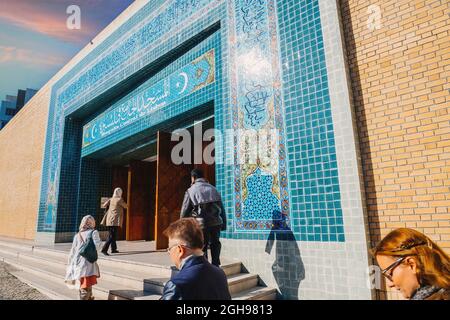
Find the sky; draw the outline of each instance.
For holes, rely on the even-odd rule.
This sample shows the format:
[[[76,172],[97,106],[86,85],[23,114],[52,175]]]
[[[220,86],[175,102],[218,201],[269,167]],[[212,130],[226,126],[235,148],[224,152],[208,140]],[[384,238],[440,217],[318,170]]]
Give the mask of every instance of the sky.
[[[101,31],[135,0],[0,0],[0,100],[4,99],[7,94],[16,95],[18,89],[32,88],[39,89],[60,69]],[[67,13],[67,8],[72,5],[80,7],[80,29],[69,29],[66,21],[73,22],[73,11]]]

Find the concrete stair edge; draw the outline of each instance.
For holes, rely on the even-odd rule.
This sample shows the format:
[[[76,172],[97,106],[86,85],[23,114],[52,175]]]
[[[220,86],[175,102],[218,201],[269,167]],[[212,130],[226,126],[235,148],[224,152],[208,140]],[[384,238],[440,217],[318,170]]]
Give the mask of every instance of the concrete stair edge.
[[[145,275],[140,273],[137,277],[135,273],[124,273],[120,271],[117,267],[111,270],[111,267],[105,268],[100,267],[101,274],[104,278],[111,279],[108,281],[115,282],[115,278],[118,278],[132,282],[138,282],[141,288],[143,285],[143,281],[148,277],[159,276],[148,272]],[[16,258],[20,260],[26,260],[23,262],[42,264],[44,263],[50,265],[56,269],[61,269],[60,272],[65,272],[66,265],[67,265],[66,261],[49,259],[50,258],[44,257],[36,256],[31,253],[25,252],[21,252],[17,254]],[[0,256],[6,253],[0,247]],[[122,283],[123,281],[119,282]]]
[[[47,284],[51,284],[50,288],[55,286],[64,287],[63,283],[59,286],[56,283],[55,279],[62,281],[64,277],[38,268],[38,269],[23,265],[20,261],[16,261],[3,257],[3,261],[19,269],[21,269],[13,274],[26,283],[53,299],[69,299],[66,295],[58,293],[53,289],[49,289],[38,284],[44,280]],[[253,274],[243,273],[227,279],[231,285],[230,291],[233,300],[259,300],[265,298],[269,300],[276,298],[276,289],[272,288],[257,286],[258,276]],[[131,298],[117,292],[134,291],[140,291],[133,288],[112,289],[98,285],[93,290],[95,296],[106,300],[109,299],[117,300],[117,296],[127,300],[157,300],[160,295],[154,293],[142,291],[142,295],[138,295]],[[245,285],[244,289],[232,290],[232,286],[244,282],[249,282],[253,279],[254,283]],[[37,278],[37,281],[32,281],[28,278],[21,276],[18,272],[22,272],[27,274],[31,274],[33,278]],[[160,285],[164,284],[166,279],[160,279]],[[158,281],[146,279],[146,282],[152,281],[154,283]],[[44,277],[40,276],[44,273]]]
[[[172,267],[167,265],[160,265],[149,263],[145,263],[134,261],[114,259],[114,256],[110,257],[103,257],[99,251],[99,258],[97,262],[101,268],[113,268],[141,272],[147,272],[151,268],[154,274],[160,274],[160,276],[170,276],[172,273]],[[29,245],[16,244],[2,241],[0,239],[0,251],[2,246],[18,249],[22,252],[30,253],[36,256],[47,258],[51,257],[52,258],[61,259],[61,261],[67,261],[67,252],[51,248],[41,247]],[[242,266],[241,262],[235,261],[226,263],[220,266],[228,276],[240,272]]]
[[[38,247],[29,243],[18,243],[3,241],[0,237],[0,259],[21,270],[10,272],[20,280],[35,288],[47,296],[58,299],[72,299],[77,296],[78,292],[73,296],[66,293],[60,293],[56,288],[62,287],[68,290],[63,282],[64,276],[57,272],[50,272],[65,267],[68,252],[52,248]],[[114,300],[121,296],[115,293],[129,291],[142,292],[136,295],[131,300],[156,300],[161,295],[153,293],[151,289],[146,292],[146,284],[157,286],[162,290],[164,284],[171,277],[165,275],[172,273],[172,269],[166,265],[147,264],[139,262],[99,257],[98,261],[102,275],[108,274],[112,277],[133,278],[137,281],[141,281],[139,286],[145,290],[140,290],[136,287],[129,287],[119,282],[101,280],[98,285],[94,286],[94,296]],[[276,299],[277,289],[259,285],[259,275],[241,272],[243,267],[241,262],[235,261],[221,266],[226,274],[233,300],[257,300]],[[164,276],[157,275],[149,275],[157,277],[151,279],[131,276],[124,274],[106,271],[109,268],[122,270],[126,272],[137,272],[131,269],[135,266],[145,269],[147,273],[152,266],[161,271]],[[35,262],[39,261],[41,268],[27,266],[26,261],[32,264],[31,260]],[[46,263],[52,264],[55,268],[43,268]],[[7,252],[9,257],[2,257],[1,252]],[[129,268],[117,268],[117,265],[131,267]],[[49,288],[43,287],[42,283],[48,284]],[[37,284],[29,280],[35,278]],[[126,295],[120,298],[129,300]],[[116,267],[105,266],[102,262],[106,264]],[[8,251],[4,247],[13,249]]]
[[[232,295],[232,299],[235,300],[266,300],[263,298],[268,298],[268,300],[272,300],[276,298],[277,290],[274,288],[259,286],[257,286],[250,289],[240,292],[236,294]]]
[[[170,277],[172,270],[171,266],[165,266],[150,264],[137,264],[142,267],[142,270],[131,270],[134,268],[120,268],[127,265],[136,265],[135,263],[127,261],[123,261],[105,258],[99,252],[99,258],[97,262],[101,270],[104,269],[112,269],[114,274],[121,275],[123,273],[117,271],[130,271],[149,275],[142,278],[153,276],[158,277]],[[67,252],[59,252],[55,255],[52,253],[48,256],[49,249],[35,248],[32,250],[25,250],[21,249],[19,252],[16,248],[13,254],[26,255],[24,256],[48,261],[51,263],[60,263],[67,264]],[[227,276],[240,273],[242,266],[241,262],[230,262],[222,265],[221,267]],[[12,253],[5,249],[0,242],[0,252]],[[129,277],[126,273],[122,275],[125,277]],[[130,277],[133,279],[138,277]]]
[[[53,282],[48,280],[27,272],[23,270],[18,270],[16,271],[10,271],[11,274],[21,281],[34,288],[52,300],[72,300],[77,299],[77,293],[75,290],[72,295],[67,293],[66,290],[71,290],[67,288],[55,288],[58,286]]]
[[[227,278],[230,294],[234,294],[258,286],[258,281],[259,279],[257,275],[248,273],[241,273],[236,275],[228,276]],[[162,278],[144,279],[144,291],[150,294],[157,294],[161,295],[164,287],[166,283],[170,278]]]
[[[232,294],[232,300],[272,300],[276,298],[277,291],[275,288],[256,286],[244,291]],[[146,291],[127,292],[123,290],[113,290],[109,293],[113,296],[117,296],[121,300],[158,300],[162,295],[152,293],[144,292]]]
[[[52,261],[52,262],[28,255],[21,254],[16,257],[8,257],[12,259],[17,259],[20,264],[31,265],[35,269],[48,271],[50,270],[53,274],[60,275],[65,274],[66,264],[61,263]],[[119,285],[135,289],[141,289],[143,286],[143,281],[145,277],[141,278],[123,274],[100,269],[101,281],[105,281]],[[5,257],[5,253],[0,252],[0,256],[3,254]],[[145,276],[153,276],[148,274]],[[44,268],[49,266],[51,268]]]
[[[65,286],[64,281],[64,275],[59,274],[48,270],[43,270],[42,268],[38,268],[24,264],[17,259],[5,258],[3,256],[3,261],[8,264],[13,266],[22,271],[24,271],[29,274],[32,274],[39,278],[44,279],[48,281],[56,284],[60,284],[61,287]],[[110,281],[100,280],[98,284],[93,287],[93,291],[94,295],[103,299],[108,299],[109,293],[112,290],[117,289],[120,284],[108,282]],[[130,290],[134,289],[125,286],[121,286],[121,288]]]
[[[20,243],[3,239],[0,238],[0,245],[2,245],[6,247],[17,248],[26,248],[31,250],[35,245],[33,244],[35,243]]]
[[[0,238],[0,246],[8,247],[25,251],[30,251],[39,255],[45,256],[49,256],[49,255],[58,257],[63,258],[67,256],[68,252],[60,250],[53,248],[45,247],[34,244],[27,244],[15,243],[11,241],[5,241]],[[106,257],[102,256],[99,251],[99,261],[106,264],[110,263],[115,264],[131,265],[139,267],[147,268],[152,267],[160,269],[166,269],[171,271],[171,266],[153,264],[151,263],[144,263],[137,261],[122,260],[114,259],[114,256]]]

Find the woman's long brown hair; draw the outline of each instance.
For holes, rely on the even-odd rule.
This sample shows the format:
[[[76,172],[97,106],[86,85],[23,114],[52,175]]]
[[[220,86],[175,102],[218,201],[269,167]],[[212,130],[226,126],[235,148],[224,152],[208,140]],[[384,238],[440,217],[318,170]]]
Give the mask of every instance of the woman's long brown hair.
[[[415,230],[406,228],[400,228],[391,232],[386,236],[380,242],[372,251],[374,256],[381,255],[396,256],[394,257],[412,256],[416,261],[418,269],[417,277],[421,285],[431,285],[441,288],[450,289],[450,257],[436,244],[429,238],[423,234]]]

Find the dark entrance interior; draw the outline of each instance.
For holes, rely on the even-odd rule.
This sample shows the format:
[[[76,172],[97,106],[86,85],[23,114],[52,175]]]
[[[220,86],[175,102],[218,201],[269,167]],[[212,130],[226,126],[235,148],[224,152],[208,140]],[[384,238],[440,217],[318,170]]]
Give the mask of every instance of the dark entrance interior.
[[[123,226],[119,232],[118,239],[131,241],[136,240],[156,241],[156,249],[162,249],[167,248],[168,240],[162,233],[169,224],[178,219],[185,191],[190,185],[190,171],[194,168],[201,168],[205,174],[205,178],[211,183],[215,185],[215,165],[203,162],[194,164],[194,126],[201,126],[202,136],[205,131],[214,127],[214,118],[211,116],[184,127],[191,133],[191,141],[192,151],[190,164],[174,164],[171,158],[172,148],[180,141],[171,141],[172,132],[162,130],[158,131],[154,140],[142,150],[135,152],[124,160],[104,160],[110,168],[110,191],[119,186],[123,191],[123,197],[129,207],[125,212]],[[202,145],[202,150],[195,150],[202,153],[207,146],[215,142],[205,141]]]
[[[120,229],[118,238],[122,240],[154,240],[154,235],[152,225],[154,225],[155,192],[156,170],[156,162],[133,160],[128,166],[114,166],[112,169],[112,189],[119,187],[123,189],[123,197],[128,205],[128,209],[124,215],[123,228]]]

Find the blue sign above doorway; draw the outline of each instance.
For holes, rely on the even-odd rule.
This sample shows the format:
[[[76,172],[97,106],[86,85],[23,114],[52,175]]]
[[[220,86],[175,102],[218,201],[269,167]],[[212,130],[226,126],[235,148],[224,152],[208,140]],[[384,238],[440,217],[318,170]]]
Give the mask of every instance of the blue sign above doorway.
[[[105,137],[118,130],[127,126],[159,109],[195,92],[203,87],[207,86],[215,81],[215,62],[214,49],[212,49],[185,66],[172,73],[166,78],[160,81],[139,94],[129,98],[118,104],[113,106],[88,123],[83,128],[83,139],[82,146],[85,147]]]

